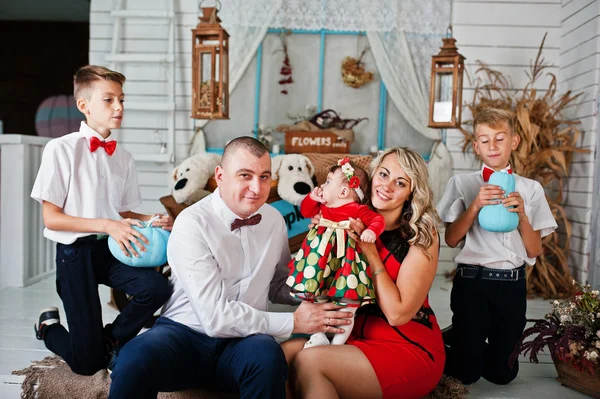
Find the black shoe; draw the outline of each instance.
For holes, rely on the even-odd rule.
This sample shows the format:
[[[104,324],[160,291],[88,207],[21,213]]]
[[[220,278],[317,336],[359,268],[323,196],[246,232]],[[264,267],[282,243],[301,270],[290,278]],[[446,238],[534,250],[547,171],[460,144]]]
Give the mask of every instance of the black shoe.
[[[110,375],[114,368],[115,362],[122,346],[118,342],[114,343],[109,337],[105,337],[105,344],[107,360],[107,370]]]
[[[452,344],[454,337],[454,333],[453,328],[451,323],[449,326],[443,329],[442,330],[442,335],[443,341],[446,346],[452,346]]]
[[[54,307],[51,307],[42,309],[39,316],[38,323],[34,325],[34,329],[37,340],[44,340],[47,332],[51,325],[56,324],[60,324],[60,320],[59,315],[58,308]]]

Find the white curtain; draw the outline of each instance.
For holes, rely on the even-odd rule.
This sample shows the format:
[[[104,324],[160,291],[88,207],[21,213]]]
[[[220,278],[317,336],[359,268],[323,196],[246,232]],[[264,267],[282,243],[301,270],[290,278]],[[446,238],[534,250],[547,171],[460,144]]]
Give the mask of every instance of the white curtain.
[[[408,0],[401,3],[399,13],[402,20],[409,19],[410,23],[388,32],[367,31],[368,40],[379,72],[391,99],[409,124],[420,134],[434,141],[428,165],[430,183],[433,190],[435,204],[440,199],[446,184],[452,175],[452,161],[446,145],[442,142],[441,131],[428,128],[429,94],[429,83],[431,67],[431,56],[438,53],[441,41],[450,22],[450,0],[432,0],[428,1]]]

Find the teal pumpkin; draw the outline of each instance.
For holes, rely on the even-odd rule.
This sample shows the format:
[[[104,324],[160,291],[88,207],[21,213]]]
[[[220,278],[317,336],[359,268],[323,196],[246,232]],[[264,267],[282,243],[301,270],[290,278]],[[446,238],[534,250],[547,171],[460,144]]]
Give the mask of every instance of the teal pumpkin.
[[[129,266],[136,267],[156,267],[161,266],[167,263],[167,244],[170,232],[159,227],[146,226],[145,227],[131,226],[145,236],[148,240],[150,244],[144,244],[147,251],[142,251],[134,244],[130,242],[132,246],[139,254],[139,258],[132,255],[128,257],[124,254],[116,241],[111,237],[108,238],[108,242],[109,248],[112,254],[116,259]]]
[[[517,228],[519,221],[518,213],[508,211],[501,202],[500,204],[488,205],[484,206],[479,212],[478,219],[480,226],[484,229],[491,232],[500,232],[505,233],[510,232]],[[515,191],[516,183],[513,175],[505,172],[494,172],[490,177],[488,184],[500,186],[504,190],[506,195]]]

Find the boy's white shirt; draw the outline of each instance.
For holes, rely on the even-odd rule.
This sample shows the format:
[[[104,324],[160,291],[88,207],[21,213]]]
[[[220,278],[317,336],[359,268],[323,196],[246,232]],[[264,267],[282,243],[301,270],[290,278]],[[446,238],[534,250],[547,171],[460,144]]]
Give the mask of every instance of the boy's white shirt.
[[[462,243],[462,249],[454,259],[456,263],[479,265],[491,268],[504,269],[513,269],[519,267],[525,263],[531,266],[535,264],[536,259],[527,257],[525,246],[518,229],[508,233],[498,233],[486,231],[479,226],[478,218],[476,218]],[[478,194],[481,187],[484,183],[482,175],[483,166],[480,171],[456,175],[451,178],[437,207],[438,212],[443,222],[452,223],[468,208]],[[519,193],[524,200],[525,212],[534,231],[540,231],[542,237],[550,234],[558,227],[545,197],[543,188],[539,182],[514,174],[516,185],[515,191]]]
[[[106,218],[116,220],[122,219],[118,212],[128,211],[141,205],[142,201],[135,168],[135,163],[131,154],[118,145],[111,157],[101,147],[92,153],[89,148],[91,136],[103,141],[103,137],[82,121],[79,131],[51,140],[44,149],[40,168],[30,196],[40,202],[47,201],[62,208],[64,213],[71,216],[87,218]],[[55,231],[45,228],[44,236],[50,240],[64,244],[71,244],[78,238],[92,234],[61,231]],[[106,141],[112,141],[110,136]]]

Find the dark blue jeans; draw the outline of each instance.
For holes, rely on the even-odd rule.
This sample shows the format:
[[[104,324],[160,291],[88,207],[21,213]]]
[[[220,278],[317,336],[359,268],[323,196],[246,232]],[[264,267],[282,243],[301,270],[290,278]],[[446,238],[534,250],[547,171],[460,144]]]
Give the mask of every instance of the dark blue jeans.
[[[164,304],[171,294],[172,289],[167,279],[151,268],[136,268],[127,266],[115,259],[109,251],[106,239],[97,240],[95,236],[87,236],[69,245],[57,244],[57,255],[56,288],[64,307],[68,324],[68,332],[63,325],[52,325],[45,337],[45,343],[48,349],[62,357],[76,374],[91,375],[106,367],[107,360],[105,345],[105,336],[122,345],[137,335],[147,320]],[[101,304],[98,291],[99,283],[124,291],[133,297],[114,321],[105,328],[103,324]]]
[[[112,380],[109,399],[121,399],[156,398],[159,392],[168,392],[196,388],[214,389],[223,392],[240,392],[240,399],[253,399],[285,398],[285,383],[287,376],[287,367],[284,354],[278,343],[271,336],[259,334],[243,338],[213,338],[166,318],[160,317],[152,328],[136,337],[123,347],[117,359],[111,376]]]

